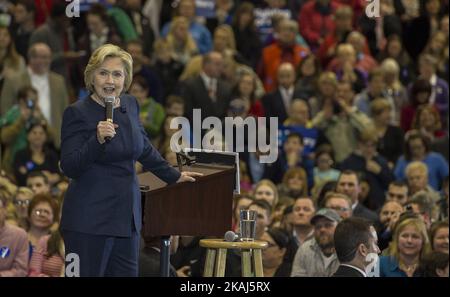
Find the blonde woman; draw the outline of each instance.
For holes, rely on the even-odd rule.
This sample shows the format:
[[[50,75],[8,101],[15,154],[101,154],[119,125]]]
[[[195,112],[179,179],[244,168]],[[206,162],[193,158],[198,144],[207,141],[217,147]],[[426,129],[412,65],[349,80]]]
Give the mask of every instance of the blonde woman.
[[[213,43],[213,50],[218,51],[223,53],[228,50],[234,53],[236,53],[236,45],[234,33],[232,29],[229,25],[223,24],[216,28],[214,32]]]
[[[338,82],[335,73],[330,71],[326,71],[321,73],[318,79],[317,83],[318,89],[317,96],[312,97],[308,100],[310,107],[311,118],[314,118],[322,109],[324,105],[332,103],[336,92]]]
[[[423,52],[430,54],[436,59],[437,63],[437,72],[440,77],[444,77],[446,72],[446,68],[449,62],[449,48],[448,41],[449,43],[448,37],[445,32],[441,31],[436,31],[430,38],[426,48]]]
[[[19,187],[14,197],[13,202],[10,206],[11,206],[8,210],[10,221],[8,222],[20,227],[25,230],[29,229],[28,212],[28,207],[34,195],[31,189],[24,187]]]
[[[193,181],[198,174],[190,172],[178,172],[170,166],[150,143],[139,120],[139,110],[136,98],[125,94],[132,82],[132,56],[115,45],[107,44],[94,51],[85,70],[85,84],[90,93],[84,100],[79,100],[65,110],[62,125],[61,168],[65,175],[71,179],[64,200],[60,228],[67,254],[76,253],[80,260],[80,276],[137,276],[139,243],[142,216],[138,183],[133,164],[139,161],[145,169],[151,171],[167,183]],[[105,120],[105,99],[113,97],[114,115],[114,122]]]
[[[389,247],[385,252],[385,256],[380,257],[380,277],[415,277],[420,276],[418,269],[420,261],[431,251],[430,244],[425,224],[422,219],[415,217],[409,217],[398,222],[394,232],[393,239]]]
[[[166,38],[172,49],[175,60],[185,65],[186,65],[189,60],[198,53],[198,49],[194,40],[189,30],[189,22],[187,18],[180,16],[174,18],[171,24],[169,33]]]
[[[276,185],[271,181],[267,179],[263,179],[255,185],[253,196],[254,196],[255,200],[266,200],[272,207],[273,209],[277,204],[279,199],[278,192]]]

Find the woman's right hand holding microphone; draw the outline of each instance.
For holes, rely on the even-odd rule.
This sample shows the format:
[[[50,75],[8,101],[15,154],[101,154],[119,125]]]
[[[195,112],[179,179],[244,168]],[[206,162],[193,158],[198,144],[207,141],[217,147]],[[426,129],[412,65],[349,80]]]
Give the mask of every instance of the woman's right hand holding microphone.
[[[97,139],[100,144],[102,144],[106,142],[105,138],[108,137],[113,138],[116,134],[116,133],[115,129],[118,128],[118,125],[108,121],[100,121],[97,126]]]

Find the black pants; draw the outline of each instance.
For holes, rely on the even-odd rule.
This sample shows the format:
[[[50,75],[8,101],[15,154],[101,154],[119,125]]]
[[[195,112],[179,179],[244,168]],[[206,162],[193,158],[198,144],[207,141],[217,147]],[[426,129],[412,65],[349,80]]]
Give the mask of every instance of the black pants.
[[[66,258],[71,253],[78,255],[79,261],[79,276],[84,277],[138,277],[138,272],[139,242],[140,238],[139,234],[134,230],[131,237],[115,237],[82,233],[71,231],[61,230],[64,241]],[[67,262],[66,268],[72,263]]]

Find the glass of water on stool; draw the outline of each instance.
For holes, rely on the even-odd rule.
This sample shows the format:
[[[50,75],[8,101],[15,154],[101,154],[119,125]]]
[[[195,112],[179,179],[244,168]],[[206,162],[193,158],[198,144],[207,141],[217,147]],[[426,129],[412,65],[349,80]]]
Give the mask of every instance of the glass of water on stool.
[[[257,215],[256,211],[250,210],[241,210],[240,213],[240,240],[243,241],[254,241],[256,233],[256,219]]]

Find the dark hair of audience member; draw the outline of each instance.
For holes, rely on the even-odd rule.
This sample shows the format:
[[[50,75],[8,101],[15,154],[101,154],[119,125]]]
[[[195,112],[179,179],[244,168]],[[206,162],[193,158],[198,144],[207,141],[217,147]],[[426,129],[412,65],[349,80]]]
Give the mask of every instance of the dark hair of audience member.
[[[253,205],[257,206],[264,209],[267,213],[269,218],[270,216],[271,218],[272,210],[272,206],[266,200],[260,199],[252,202],[249,206],[250,208]]]
[[[27,176],[27,179],[32,178],[39,177],[43,178],[44,183],[48,185],[49,183],[48,177],[41,171],[34,171],[30,172]]]
[[[288,134],[285,141],[289,140],[291,138],[297,138],[299,139],[301,144],[304,144],[304,139],[303,135],[299,134],[301,133],[294,132],[292,132]]]
[[[420,131],[416,130],[410,130],[405,137],[404,147],[403,151],[405,156],[406,161],[411,161],[412,159],[412,154],[410,146],[410,142],[411,142],[416,139],[420,139],[422,142],[425,148],[425,154],[427,154],[430,152],[431,146],[429,141],[428,138],[423,135]]]
[[[275,242],[280,249],[283,248],[287,248],[289,245],[289,237],[285,230],[284,230],[280,228],[270,228],[266,231]]]
[[[448,267],[449,263],[449,254],[435,251],[433,251],[424,257],[421,262],[420,265],[419,269],[422,273],[424,277],[439,277],[438,273],[437,275],[437,270],[444,270]]]
[[[424,79],[417,79],[412,85],[410,93],[410,104],[414,106],[417,106],[421,104],[417,99],[417,95],[420,93],[427,92],[430,96],[432,92],[432,87],[429,81]]]
[[[340,262],[343,263],[349,262],[353,260],[360,244],[369,245],[369,240],[371,236],[370,223],[366,220],[362,218],[355,217],[351,217],[342,221],[337,225],[334,235],[334,243],[337,256]]]
[[[329,181],[325,183],[320,190],[316,200],[316,204],[320,207],[323,207],[325,197],[328,192],[334,192],[336,188],[337,184],[337,181]]]

